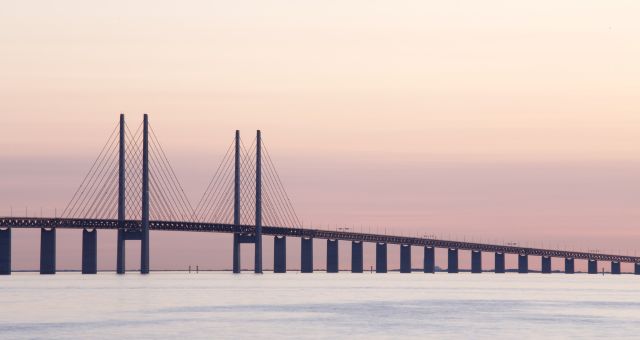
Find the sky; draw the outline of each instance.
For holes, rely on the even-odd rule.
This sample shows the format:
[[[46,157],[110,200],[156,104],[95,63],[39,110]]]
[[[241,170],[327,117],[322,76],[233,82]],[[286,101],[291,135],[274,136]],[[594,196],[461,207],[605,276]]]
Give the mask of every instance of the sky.
[[[146,111],[191,201],[197,202],[238,128],[249,139],[260,129],[299,216],[308,224],[323,228],[341,227],[407,235],[434,235],[445,238],[637,254],[640,193],[640,84],[640,4],[636,1],[447,1],[151,1],[90,3],[82,1],[6,1],[0,5],[0,215],[51,215],[65,207],[123,111],[134,127]],[[151,233],[151,268],[185,269],[190,264],[215,270],[231,267],[231,236],[181,233]],[[38,231],[21,230],[14,232],[13,270],[38,268]],[[58,268],[80,268],[80,232],[62,230],[58,239]],[[98,268],[115,268],[115,233],[100,232]],[[299,265],[299,240],[290,240],[288,257],[291,268]],[[128,268],[139,267],[136,243],[127,246]],[[272,238],[265,238],[265,268],[271,267]],[[317,240],[315,266],[324,267],[322,240]],[[251,266],[251,245],[244,246],[243,268]],[[372,248],[365,247],[365,268],[374,263]],[[422,250],[415,248],[413,266],[420,268]],[[398,251],[390,250],[390,265],[397,263]],[[348,269],[348,256],[342,256],[340,267]],[[444,265],[446,257],[438,252],[437,264]],[[341,244],[341,253],[349,254],[349,244]],[[492,256],[483,257],[487,267],[492,267]],[[461,266],[470,261],[463,253]]]

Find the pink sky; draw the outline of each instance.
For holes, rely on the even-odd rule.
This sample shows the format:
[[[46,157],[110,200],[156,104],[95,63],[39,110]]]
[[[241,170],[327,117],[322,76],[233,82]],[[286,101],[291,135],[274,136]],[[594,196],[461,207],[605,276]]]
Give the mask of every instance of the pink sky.
[[[260,128],[298,213],[306,223],[333,227],[337,225],[406,234],[435,234],[443,237],[492,242],[515,241],[525,245],[563,247],[635,254],[637,248],[640,192],[640,102],[637,95],[640,76],[640,4],[633,1],[545,1],[528,4],[501,1],[463,2],[326,1],[315,3],[287,1],[208,2],[111,2],[98,5],[77,1],[7,1],[0,12],[0,101],[2,166],[0,170],[0,215],[23,214],[27,205],[31,214],[50,214],[64,207],[123,111],[132,126],[147,112],[191,200],[197,201],[237,128],[247,137]],[[190,264],[208,268],[228,268],[231,260],[230,236],[152,233],[152,268],[184,268]],[[14,270],[38,267],[38,234],[34,231],[14,232]],[[80,232],[62,231],[59,237],[59,268],[80,268]],[[99,268],[115,268],[115,235],[101,232]],[[299,240],[290,240],[290,265],[297,268]],[[271,238],[265,238],[265,267],[271,267]],[[324,247],[316,246],[316,266],[324,267]],[[139,266],[133,244],[128,250],[129,266]],[[349,249],[345,242],[341,266],[348,269]],[[251,265],[250,246],[245,246],[244,267]],[[414,267],[421,267],[420,249],[414,249]],[[390,250],[390,264],[397,265],[398,251]],[[445,255],[439,253],[438,264],[444,265]],[[539,268],[539,261],[531,260],[531,268]],[[489,268],[494,257],[484,256]],[[469,256],[462,254],[463,267]]]

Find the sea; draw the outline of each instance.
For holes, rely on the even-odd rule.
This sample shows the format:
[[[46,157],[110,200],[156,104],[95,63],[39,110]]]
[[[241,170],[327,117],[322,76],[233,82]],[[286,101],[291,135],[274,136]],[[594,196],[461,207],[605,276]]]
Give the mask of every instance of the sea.
[[[122,275],[106,272],[95,275],[83,275],[74,272],[43,275],[21,272],[0,277],[0,339],[155,339],[172,338],[195,339],[335,339],[396,339],[400,338],[433,339],[485,339],[640,338],[640,276],[628,275],[549,274],[437,273],[388,274],[317,273],[255,274],[248,272],[235,275],[229,272],[153,272],[148,275],[129,273]]]

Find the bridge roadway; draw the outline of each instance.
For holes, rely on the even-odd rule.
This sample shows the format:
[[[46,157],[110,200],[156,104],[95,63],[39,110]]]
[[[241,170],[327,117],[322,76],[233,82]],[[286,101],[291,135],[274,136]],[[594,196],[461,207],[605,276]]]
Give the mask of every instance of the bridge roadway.
[[[324,239],[346,241],[355,241],[429,247],[512,254],[554,257],[630,263],[640,263],[640,257],[595,253],[558,250],[466,242],[453,241],[425,238],[326,230],[267,226],[262,226],[262,233],[266,235]],[[81,219],[0,217],[0,228],[49,228],[80,229],[118,229],[118,220],[112,219]],[[193,222],[155,221],[150,221],[149,230],[168,231],[212,232],[252,234],[255,227],[250,225],[239,225],[216,223]],[[125,229],[129,231],[141,230],[141,221],[127,220],[124,225]]]

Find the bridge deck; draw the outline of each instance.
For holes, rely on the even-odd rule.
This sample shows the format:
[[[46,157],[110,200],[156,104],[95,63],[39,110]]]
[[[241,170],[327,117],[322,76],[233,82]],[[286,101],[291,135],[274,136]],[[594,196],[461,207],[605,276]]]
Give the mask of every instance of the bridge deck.
[[[601,261],[612,261],[630,263],[640,263],[640,257],[595,253],[512,246],[443,240],[428,238],[410,237],[341,231],[267,226],[263,226],[262,232],[266,235],[277,235],[324,239],[332,239],[350,241],[376,242],[394,244],[405,244],[415,246],[425,246],[441,248],[451,248],[510,254],[520,254],[566,258],[583,259],[589,259]],[[118,229],[118,220],[92,219],[39,218],[0,217],[0,228],[51,228],[80,229],[85,228],[94,229]],[[169,231],[211,232],[234,233],[252,233],[255,226],[247,225],[236,226],[231,224],[196,222],[150,221],[150,230]],[[124,224],[124,229],[137,230],[142,226],[140,221],[127,220]]]

